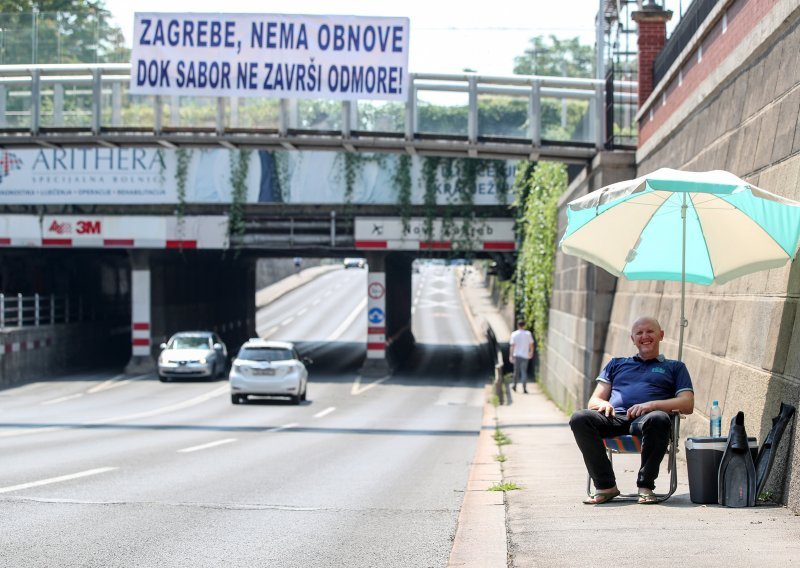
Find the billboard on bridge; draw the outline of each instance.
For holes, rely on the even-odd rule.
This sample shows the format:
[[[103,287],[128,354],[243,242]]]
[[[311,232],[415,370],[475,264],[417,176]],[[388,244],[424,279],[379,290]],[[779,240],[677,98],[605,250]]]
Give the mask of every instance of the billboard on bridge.
[[[178,153],[183,151],[188,159],[182,198],[188,203],[230,203],[232,199],[231,167],[239,160],[239,152],[223,149],[205,150],[171,150],[151,148],[87,148],[48,148],[25,150],[0,150],[0,202],[7,204],[173,204],[179,203],[178,170]],[[351,188],[347,188],[347,164],[343,154],[332,152],[273,152],[260,150],[246,154],[245,196],[248,203],[339,204],[398,204],[398,191],[395,181],[399,159],[397,155],[363,155],[353,167],[355,172]],[[503,202],[496,188],[496,173],[490,167],[478,173],[470,203],[477,205],[495,205]],[[437,204],[458,203],[461,198],[453,172],[449,175],[440,168],[434,184]],[[422,159],[414,155],[411,162],[411,204],[422,204],[426,201]],[[506,187],[513,187],[517,162],[505,162]],[[511,202],[514,196],[506,195],[505,202]]]
[[[215,96],[360,100],[384,100],[405,101],[408,95],[409,18],[315,15],[188,13],[135,13],[130,90],[131,94],[187,96]]]

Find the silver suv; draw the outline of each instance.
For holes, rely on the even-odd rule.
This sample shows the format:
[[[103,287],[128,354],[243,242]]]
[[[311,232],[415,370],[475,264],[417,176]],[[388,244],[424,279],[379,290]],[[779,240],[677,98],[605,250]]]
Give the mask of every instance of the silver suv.
[[[174,378],[207,378],[211,379],[223,377],[227,368],[227,350],[224,343],[216,333],[208,331],[188,331],[174,334],[167,343],[161,343],[161,352],[158,358],[158,377],[163,382],[167,382]]]

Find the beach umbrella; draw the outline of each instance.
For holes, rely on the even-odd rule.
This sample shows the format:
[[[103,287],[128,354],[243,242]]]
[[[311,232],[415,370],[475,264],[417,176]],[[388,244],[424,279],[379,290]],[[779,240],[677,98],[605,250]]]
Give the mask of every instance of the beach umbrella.
[[[680,325],[678,359],[682,360],[684,328],[688,325],[684,312],[686,282],[707,285],[726,282],[746,274],[783,265],[795,256],[800,236],[800,203],[776,195],[754,186],[726,171],[693,172],[662,168],[644,176],[606,186],[567,204],[568,225],[559,245],[564,253],[577,256],[603,268],[612,274],[632,280],[669,280],[681,282]]]

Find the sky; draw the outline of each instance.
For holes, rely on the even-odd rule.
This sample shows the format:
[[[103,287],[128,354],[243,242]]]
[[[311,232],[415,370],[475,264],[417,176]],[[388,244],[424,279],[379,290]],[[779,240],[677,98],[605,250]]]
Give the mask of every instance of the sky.
[[[314,0],[270,0],[261,4],[249,0],[128,0],[105,0],[106,5],[125,35],[128,47],[131,43],[134,12],[204,12],[298,14],[408,17],[410,21],[409,72],[458,73],[467,68],[483,75],[512,75],[514,57],[523,54],[530,37],[552,34],[562,38],[580,37],[583,44],[594,45],[595,20],[600,0],[493,0],[480,2],[476,0]]]

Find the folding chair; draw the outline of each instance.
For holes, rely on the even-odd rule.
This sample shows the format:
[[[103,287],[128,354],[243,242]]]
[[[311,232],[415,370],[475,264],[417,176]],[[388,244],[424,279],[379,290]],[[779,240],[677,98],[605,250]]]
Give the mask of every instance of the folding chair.
[[[664,502],[676,491],[678,482],[677,473],[677,455],[679,443],[680,421],[685,417],[677,411],[673,411],[670,416],[671,420],[670,439],[665,456],[667,460],[668,471],[670,475],[670,487],[668,493],[656,494],[657,502]],[[623,435],[618,437],[604,438],[603,441],[609,461],[613,462],[613,454],[641,454],[641,437],[634,435]],[[615,499],[638,499],[638,493],[622,493]],[[592,479],[587,473],[587,496],[592,494]]]

